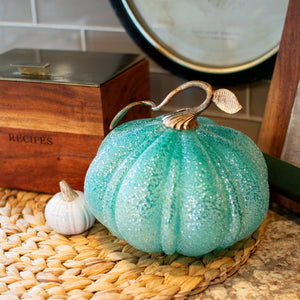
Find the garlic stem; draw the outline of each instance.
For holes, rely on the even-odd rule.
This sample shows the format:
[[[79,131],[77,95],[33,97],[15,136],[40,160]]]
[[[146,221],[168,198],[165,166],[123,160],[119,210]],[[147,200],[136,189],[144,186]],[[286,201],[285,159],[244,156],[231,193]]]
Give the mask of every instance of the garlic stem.
[[[63,180],[59,182],[60,189],[61,191],[62,199],[65,201],[70,202],[78,198],[78,194],[73,190],[65,180]]]

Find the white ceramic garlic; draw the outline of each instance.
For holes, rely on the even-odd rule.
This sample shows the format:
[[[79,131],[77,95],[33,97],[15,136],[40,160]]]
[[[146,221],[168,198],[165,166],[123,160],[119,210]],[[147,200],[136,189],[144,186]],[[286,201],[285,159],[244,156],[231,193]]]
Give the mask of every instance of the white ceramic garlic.
[[[86,204],[84,193],[80,191],[73,191],[66,181],[62,181],[59,183],[61,192],[54,195],[47,204],[45,208],[45,217],[49,226],[55,231],[62,234],[68,235],[79,234],[90,228],[95,223],[95,218],[89,210]]]

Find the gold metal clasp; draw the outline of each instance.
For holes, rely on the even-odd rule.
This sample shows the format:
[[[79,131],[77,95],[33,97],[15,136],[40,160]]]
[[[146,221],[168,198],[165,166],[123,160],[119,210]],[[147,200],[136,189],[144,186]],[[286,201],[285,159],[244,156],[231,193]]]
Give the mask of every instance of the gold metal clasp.
[[[19,73],[23,75],[43,76],[45,76],[49,75],[50,64],[49,63],[45,63],[46,64],[20,64],[14,65],[16,64],[11,64],[12,67],[14,67],[18,68]]]

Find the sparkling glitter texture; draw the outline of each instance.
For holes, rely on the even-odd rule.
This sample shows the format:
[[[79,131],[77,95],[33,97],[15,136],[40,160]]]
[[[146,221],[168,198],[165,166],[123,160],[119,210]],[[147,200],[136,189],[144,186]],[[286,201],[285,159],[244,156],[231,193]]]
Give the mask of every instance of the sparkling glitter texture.
[[[246,135],[230,128],[219,126],[207,118],[198,117],[199,125],[198,129],[182,130],[170,129],[162,124],[161,117],[153,119],[137,120],[123,124],[112,131],[103,142],[89,168],[85,180],[85,196],[89,206],[95,217],[115,235],[138,249],[148,252],[158,252],[163,251],[167,254],[179,253],[191,256],[198,256],[209,252],[217,248],[225,248],[246,237],[257,229],[265,217],[268,208],[269,196],[266,165],[262,153]]]

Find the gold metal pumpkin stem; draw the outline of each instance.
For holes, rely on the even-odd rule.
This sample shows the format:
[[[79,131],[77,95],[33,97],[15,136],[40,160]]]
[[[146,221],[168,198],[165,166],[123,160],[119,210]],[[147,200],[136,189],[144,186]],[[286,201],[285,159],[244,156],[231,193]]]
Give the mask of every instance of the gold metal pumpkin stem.
[[[166,114],[163,118],[163,124],[168,127],[175,129],[182,130],[193,129],[197,128],[199,124],[197,120],[197,116],[202,112],[210,105],[211,101],[215,103],[217,107],[226,112],[231,114],[239,111],[242,107],[239,103],[235,95],[230,91],[226,89],[219,89],[214,92],[211,85],[205,82],[201,81],[190,81],[181,85],[169,93],[165,98],[160,104],[156,106],[154,102],[150,101],[142,101],[134,102],[128,105],[121,110],[115,117],[112,121],[110,125],[110,129],[114,128],[121,118],[126,114],[128,110],[135,106],[140,104],[144,105],[151,106],[153,111],[158,111],[164,106],[177,94],[188,88],[193,87],[198,87],[203,89],[206,93],[206,98],[201,105],[193,108],[183,108],[179,110]]]
[[[196,107],[192,108],[184,108],[177,111],[166,114],[163,118],[163,124],[168,127],[181,130],[193,129],[197,128],[199,124],[197,120],[197,116],[209,106],[211,102],[213,94],[213,89],[211,85],[205,82],[201,81],[191,81],[181,85],[169,93],[162,103],[152,110],[157,110],[161,107],[165,105],[177,94],[188,88],[193,87],[198,87],[203,89],[206,93],[206,98],[202,104]]]

